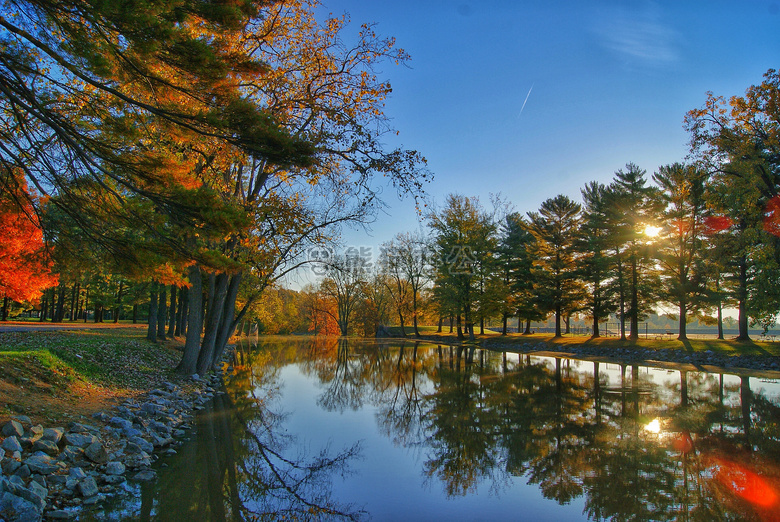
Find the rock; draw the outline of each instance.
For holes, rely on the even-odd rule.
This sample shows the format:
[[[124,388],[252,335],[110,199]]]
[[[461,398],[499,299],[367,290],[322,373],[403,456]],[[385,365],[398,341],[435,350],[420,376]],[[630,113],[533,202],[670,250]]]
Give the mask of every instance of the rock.
[[[14,421],[15,420],[24,425],[31,425],[31,418],[25,415],[17,414],[19,415],[14,415],[11,417]]]
[[[59,454],[59,448],[55,442],[41,438],[33,442],[32,451],[41,451],[45,453],[50,456],[55,456]]]
[[[103,445],[99,442],[94,442],[85,448],[84,453],[87,458],[93,462],[101,464],[106,462],[108,460],[108,456],[106,450]]]
[[[46,477],[42,475],[35,474],[31,476],[31,480],[36,482],[42,486],[42,487],[47,488],[47,482]]]
[[[13,435],[7,437],[3,442],[1,446],[5,450],[13,452],[17,451],[21,452],[23,448],[17,436]]]
[[[72,520],[76,518],[76,513],[63,510],[53,510],[46,514],[47,518],[53,520]]]
[[[94,478],[90,476],[82,480],[78,485],[78,489],[82,496],[86,498],[91,497],[97,495],[99,491],[96,482]]]
[[[133,476],[133,479],[139,481],[145,481],[143,482],[155,480],[157,476],[156,472],[150,469],[148,469],[139,472]]]
[[[81,433],[83,434],[88,433],[92,433],[94,434],[99,433],[99,429],[95,426],[79,423],[74,421],[69,428],[69,433]]]
[[[73,467],[71,468],[70,468],[68,476],[76,480],[81,480],[86,479],[87,475],[82,468],[78,467]]]
[[[41,520],[41,510],[38,510],[35,504],[13,494],[9,492],[4,492],[0,497],[0,511],[4,516],[13,517],[7,519],[19,522],[37,522]]]
[[[87,433],[79,432],[75,433],[71,432],[64,435],[64,438],[66,445],[74,446],[80,448],[84,448],[95,442],[99,441],[95,436]]]
[[[126,481],[126,478],[122,475],[105,475],[103,478],[103,482],[107,484],[113,485],[117,485],[122,483]]]
[[[58,459],[70,462],[74,462],[82,456],[84,452],[81,448],[74,446],[66,446],[64,450],[59,454]]]
[[[140,437],[136,436],[137,437],[131,437],[128,442],[136,445],[143,451],[150,454],[154,452],[154,448],[153,444],[144,439]]]
[[[36,454],[23,461],[30,469],[34,473],[38,473],[42,475],[48,475],[55,472],[58,468],[52,461],[50,456],[43,454]]]
[[[108,462],[106,466],[106,475],[120,475],[124,474],[125,470],[125,465],[120,462],[115,461],[113,462]]]
[[[45,502],[48,495],[48,489],[41,485],[35,481],[30,481],[28,485],[28,489],[31,493],[40,498],[43,504],[42,509],[45,505]]]
[[[16,420],[11,420],[2,427],[2,435],[8,437],[12,436],[21,437],[24,435],[24,429],[21,423]]]
[[[102,494],[97,494],[84,499],[83,505],[94,505],[105,500],[105,496]]]
[[[55,444],[59,444],[59,443],[62,438],[64,433],[64,429],[60,427],[55,428],[45,428],[42,435],[42,439],[54,442]]]
[[[8,459],[3,462],[2,467],[3,473],[7,475],[11,475],[19,469],[22,465],[21,461],[14,459]]]
[[[23,479],[30,477],[32,473],[28,465],[24,464],[25,465],[20,465],[16,471],[15,470],[14,475],[19,477]]]
[[[192,375],[191,374],[190,378],[192,381],[199,382],[200,380],[200,376],[196,373]]]

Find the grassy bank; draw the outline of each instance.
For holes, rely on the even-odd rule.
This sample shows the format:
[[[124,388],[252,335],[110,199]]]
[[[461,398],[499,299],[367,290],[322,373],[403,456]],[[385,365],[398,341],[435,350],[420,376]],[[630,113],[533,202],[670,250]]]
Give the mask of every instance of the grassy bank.
[[[24,414],[45,425],[55,422],[64,423],[69,420],[86,419],[94,412],[108,407],[124,398],[145,392],[172,378],[172,370],[178,362],[180,354],[172,344],[154,344],[145,340],[145,328],[119,326],[109,329],[91,330],[0,332],[0,422],[14,414]]]
[[[780,342],[720,340],[714,339],[693,339],[682,341],[675,339],[641,338],[635,341],[623,341],[615,337],[603,337],[595,339],[585,336],[567,335],[557,338],[550,334],[537,334],[525,335],[514,333],[504,336],[491,332],[483,335],[475,334],[475,341],[463,340],[464,344],[481,344],[485,341],[498,342],[510,348],[530,344],[546,343],[552,351],[557,346],[567,346],[582,345],[598,347],[606,350],[621,348],[637,348],[657,350],[681,350],[689,353],[700,352],[709,352],[722,355],[780,356]],[[422,327],[419,332],[427,339],[435,341],[448,342],[456,341],[455,333],[449,333],[448,329],[438,334],[435,327]],[[400,337],[400,328],[395,327],[390,329],[391,333]],[[408,338],[413,338],[413,330],[407,327],[406,332]]]

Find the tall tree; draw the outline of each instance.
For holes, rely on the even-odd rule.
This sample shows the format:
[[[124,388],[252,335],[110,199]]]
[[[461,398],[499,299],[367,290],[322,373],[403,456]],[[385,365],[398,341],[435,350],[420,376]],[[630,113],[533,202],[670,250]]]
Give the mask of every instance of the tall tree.
[[[662,299],[677,306],[679,323],[678,336],[679,341],[687,339],[686,327],[688,314],[698,312],[705,303],[707,283],[703,244],[704,234],[705,202],[704,193],[706,173],[694,165],[674,164],[660,167],[653,177],[661,191],[661,198],[665,205],[661,219],[663,235],[659,239],[660,246],[658,256],[662,270]]]
[[[637,340],[639,333],[639,320],[646,314],[651,312],[657,298],[656,290],[659,286],[659,279],[652,260],[652,243],[646,232],[648,228],[656,226],[662,209],[662,204],[656,188],[646,185],[646,171],[629,162],[624,169],[617,170],[611,187],[614,197],[613,208],[618,214],[618,225],[616,231],[616,237],[625,250],[625,259],[627,271],[626,287],[628,294],[628,308],[627,313],[631,327],[630,339]]]
[[[539,282],[537,295],[542,308],[555,314],[555,337],[561,337],[561,320],[564,313],[576,310],[584,296],[584,288],[578,278],[575,241],[579,233],[581,206],[563,194],[543,201],[538,212],[529,212],[530,229],[536,241],[536,255],[534,275]]]
[[[544,314],[539,311],[535,297],[535,283],[532,273],[535,249],[534,244],[535,239],[529,230],[529,224],[519,212],[508,213],[501,225],[501,233],[498,251],[498,259],[505,298],[505,306],[502,312],[503,324],[503,333],[506,334],[508,316],[516,314],[518,318],[518,332],[530,333],[530,321],[543,319]],[[524,321],[525,329],[521,328]]]
[[[616,300],[613,293],[608,291],[610,281],[613,277],[613,260],[610,254],[610,240],[609,200],[608,188],[602,184],[594,181],[587,184],[581,191],[584,204],[583,218],[576,249],[580,252],[580,267],[581,275],[587,286],[586,306],[592,321],[592,338],[600,337],[599,323],[609,317],[616,309]]]

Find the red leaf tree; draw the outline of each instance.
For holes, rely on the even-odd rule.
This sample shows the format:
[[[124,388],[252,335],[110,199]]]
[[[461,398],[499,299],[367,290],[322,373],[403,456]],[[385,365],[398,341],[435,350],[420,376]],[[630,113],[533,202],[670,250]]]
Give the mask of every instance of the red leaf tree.
[[[58,283],[58,276],[51,272],[52,262],[46,250],[41,227],[37,215],[33,209],[33,205],[38,196],[28,191],[24,178],[16,176],[4,180],[0,188],[0,294],[3,298],[2,321],[7,318],[8,301],[37,301],[41,296],[44,289],[54,286]]]

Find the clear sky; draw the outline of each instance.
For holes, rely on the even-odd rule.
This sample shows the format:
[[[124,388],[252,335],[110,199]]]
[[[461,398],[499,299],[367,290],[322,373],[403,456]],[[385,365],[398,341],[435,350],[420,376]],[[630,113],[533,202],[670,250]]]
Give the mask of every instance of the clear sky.
[[[400,136],[387,144],[418,150],[427,158],[435,179],[425,190],[433,201],[441,204],[450,192],[477,197],[488,207],[490,193],[502,193],[521,213],[537,209],[543,200],[562,193],[580,202],[580,188],[593,179],[608,183],[616,170],[633,161],[651,174],[661,165],[686,159],[688,136],[682,126],[686,111],[703,105],[708,90],[724,96],[741,95],[749,85],[758,84],[768,68],[780,68],[780,0],[691,1],[667,0],[657,2],[604,0],[568,1],[323,0],[323,13],[349,14],[354,32],[362,22],[374,22],[378,34],[396,37],[398,45],[412,55],[408,67],[384,64],[378,76],[391,82],[394,91],[385,108]],[[399,233],[419,227],[412,202],[399,202],[390,187],[385,192],[387,215],[380,215],[371,234],[345,232],[345,242],[354,245],[378,245]]]

